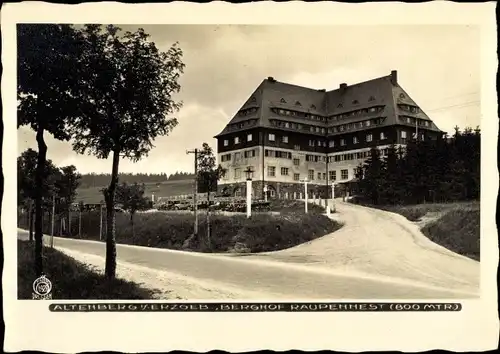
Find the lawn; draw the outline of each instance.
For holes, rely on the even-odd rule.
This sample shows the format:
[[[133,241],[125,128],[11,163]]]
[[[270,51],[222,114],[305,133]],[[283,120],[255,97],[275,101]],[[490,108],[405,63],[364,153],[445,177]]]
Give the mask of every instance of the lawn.
[[[151,183],[145,184],[145,195],[150,198],[153,193],[155,195],[155,199],[158,197],[165,197],[189,194],[193,192],[193,180],[174,180],[172,181],[167,181],[159,183]],[[101,191],[102,187],[91,187],[89,188],[78,188],[77,193],[76,202],[82,201],[85,203],[98,203],[103,199],[103,195]]]
[[[191,212],[181,213],[172,212],[139,213],[134,216],[134,232],[130,222],[130,215],[126,213],[116,213],[116,239],[117,243],[181,250],[204,252],[261,252],[285,249],[314,239],[335,231],[342,226],[324,215],[321,207],[310,204],[309,213],[305,215],[303,202],[289,201],[273,202],[273,210],[281,212],[277,214],[265,213],[253,214],[249,220],[244,213],[234,215],[212,214],[210,219],[211,231],[210,244],[208,241],[206,215],[202,210],[199,214],[198,239],[191,239],[194,228],[194,216]],[[100,220],[100,212],[82,212],[82,239],[99,240]],[[78,222],[75,218],[72,224],[72,236],[78,238]],[[44,223],[45,232],[50,233],[50,223],[48,219]],[[27,228],[24,224],[25,218],[20,217],[18,221],[21,228]],[[103,224],[105,225],[105,214]]]
[[[424,225],[421,230],[424,235],[434,242],[447,248],[452,251],[478,261],[480,260],[480,201],[472,201],[470,202],[444,203],[434,204],[424,204],[404,206],[385,206],[377,208],[401,214],[411,221],[420,221],[421,218],[434,212],[438,219],[429,222]]]
[[[48,247],[44,247],[43,252],[44,260],[45,274],[52,283],[52,298],[58,300],[83,299],[114,299],[112,300],[152,299],[155,291],[144,288],[134,283],[119,279],[109,281],[102,275],[94,272],[87,266],[79,262],[59,251]],[[18,240],[18,299],[32,299],[33,282],[37,278],[34,271],[34,257],[33,244],[26,241]]]

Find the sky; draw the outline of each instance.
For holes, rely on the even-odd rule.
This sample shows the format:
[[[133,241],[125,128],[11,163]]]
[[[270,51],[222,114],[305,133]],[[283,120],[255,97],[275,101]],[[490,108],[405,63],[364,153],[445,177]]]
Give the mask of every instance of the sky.
[[[156,173],[193,172],[193,155],[186,155],[186,150],[200,147],[204,141],[216,149],[215,135],[219,133],[262,81],[269,76],[283,82],[319,89],[336,89],[340,83],[352,84],[391,74],[391,70],[398,70],[398,82],[436,124],[442,130],[451,133],[454,127],[480,126],[480,32],[478,27],[450,25],[394,26],[365,26],[215,25],[119,25],[122,29],[134,31],[141,26],[160,49],[166,51],[174,42],[179,42],[186,67],[180,79],[181,92],[174,98],[183,102],[183,108],[175,114],[180,124],[167,136],[157,138],[149,156],[136,163],[124,159],[120,161],[120,172],[133,173]],[[111,173],[111,159],[100,160],[92,156],[75,154],[70,143],[57,141],[46,133],[45,137],[48,148],[47,157],[59,166],[75,165],[80,173]],[[37,150],[34,132],[22,126],[18,131],[18,153],[30,148]]]

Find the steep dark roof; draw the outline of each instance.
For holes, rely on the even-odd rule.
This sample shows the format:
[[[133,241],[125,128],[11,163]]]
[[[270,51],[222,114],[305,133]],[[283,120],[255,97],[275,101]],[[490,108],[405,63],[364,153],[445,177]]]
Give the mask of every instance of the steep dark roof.
[[[327,117],[352,111],[377,106],[384,106],[384,110],[378,114],[385,117],[384,125],[392,125],[397,124],[397,104],[404,104],[418,106],[397,82],[397,72],[393,71],[390,75],[351,85],[341,84],[339,88],[332,90],[316,89],[280,82],[271,77],[264,79],[231,120],[221,133],[215,137],[236,131],[230,128],[230,125],[251,120],[257,120],[255,124],[247,127],[242,127],[241,130],[258,127],[271,127],[269,118],[275,116],[271,109],[280,108]],[[332,122],[327,125],[323,122],[306,120],[287,116],[287,120],[324,127],[336,124]],[[426,114],[421,110],[418,114],[412,113],[412,116],[421,119],[431,121],[431,129],[440,131]],[[239,112],[248,108],[257,108],[256,112],[250,115],[240,116]],[[361,117],[345,119],[345,123],[362,119]]]

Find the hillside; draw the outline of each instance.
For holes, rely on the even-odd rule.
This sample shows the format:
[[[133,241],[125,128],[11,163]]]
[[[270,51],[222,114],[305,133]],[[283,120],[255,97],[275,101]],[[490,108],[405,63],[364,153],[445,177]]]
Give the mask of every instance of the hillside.
[[[164,197],[188,194],[192,193],[193,189],[193,180],[186,179],[184,180],[175,180],[158,183],[145,183],[146,189],[145,194],[149,199],[153,193],[156,199],[159,197]],[[104,187],[89,187],[87,188],[78,188],[77,193],[76,202],[83,201],[84,203],[95,204],[99,203],[103,198],[101,190]]]

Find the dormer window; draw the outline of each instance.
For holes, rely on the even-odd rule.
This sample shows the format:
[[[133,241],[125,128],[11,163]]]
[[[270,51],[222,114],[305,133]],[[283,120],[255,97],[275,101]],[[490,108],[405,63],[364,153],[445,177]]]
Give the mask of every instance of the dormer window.
[[[253,103],[256,102],[256,99],[253,95],[251,98],[251,102]]]
[[[301,106],[301,104],[298,100],[295,104],[295,105],[300,106]]]
[[[283,98],[281,98],[280,102],[282,103],[286,103],[285,99]]]
[[[316,108],[316,107],[313,103],[310,108],[315,110]]]
[[[370,96],[369,101],[374,101],[375,99],[375,97],[374,96]]]
[[[360,103],[357,101],[359,100],[355,100],[351,103],[356,104]]]

